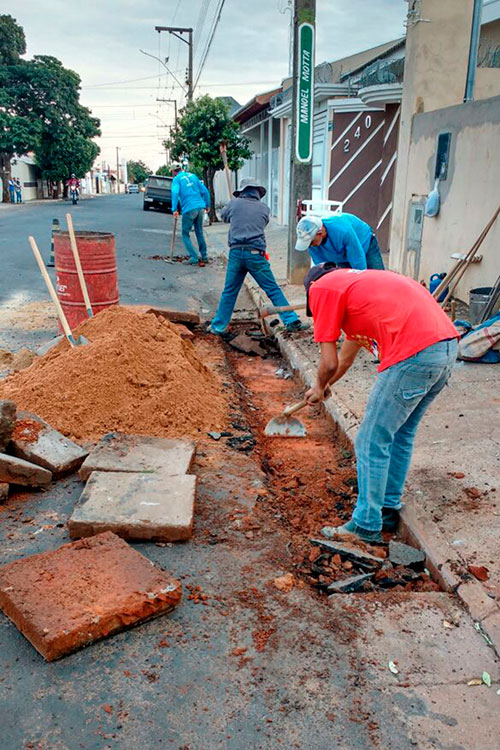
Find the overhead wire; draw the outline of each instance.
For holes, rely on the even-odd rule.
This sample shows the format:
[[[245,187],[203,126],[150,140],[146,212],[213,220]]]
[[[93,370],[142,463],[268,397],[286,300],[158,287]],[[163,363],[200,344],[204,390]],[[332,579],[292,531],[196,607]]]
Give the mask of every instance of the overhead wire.
[[[197,74],[196,79],[194,83],[193,90],[194,91],[197,85],[207,59],[221,16],[222,11],[226,0],[220,0],[210,34],[207,41]]]

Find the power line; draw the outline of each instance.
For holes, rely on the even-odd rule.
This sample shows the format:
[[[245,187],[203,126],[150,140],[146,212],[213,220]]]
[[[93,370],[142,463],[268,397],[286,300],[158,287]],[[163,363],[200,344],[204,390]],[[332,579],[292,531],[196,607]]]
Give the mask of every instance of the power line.
[[[212,0],[201,0],[199,12],[197,22],[195,27],[194,40],[194,51],[196,51],[201,38],[202,33],[208,14],[209,8],[211,4]]]
[[[248,85],[277,85],[276,79],[272,80],[266,81],[253,81],[227,82],[223,82],[200,84],[200,88],[207,88],[228,86],[237,87]],[[122,90],[124,91],[135,90],[156,90],[156,86],[146,86],[142,87],[128,87]],[[102,105],[106,107],[111,105]],[[89,107],[93,105],[85,105]],[[140,104],[135,106],[141,106]]]
[[[80,87],[83,89],[96,88],[104,86],[111,86],[140,81],[154,79],[158,78],[158,74],[153,76],[150,76],[120,81],[108,82],[96,84],[91,84]],[[166,73],[160,75],[166,76]]]
[[[200,65],[197,75],[196,80],[193,87],[193,91],[195,89],[202,72],[212,44],[213,39],[215,35],[217,28],[225,2],[225,0],[220,0],[218,8],[216,12],[214,23],[203,54]]]

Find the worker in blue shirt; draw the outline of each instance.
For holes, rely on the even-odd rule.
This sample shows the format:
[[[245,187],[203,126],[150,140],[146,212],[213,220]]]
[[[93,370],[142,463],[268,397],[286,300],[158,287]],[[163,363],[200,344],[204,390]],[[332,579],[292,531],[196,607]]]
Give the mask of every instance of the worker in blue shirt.
[[[172,184],[172,209],[174,216],[178,217],[180,212],[182,216],[182,238],[190,259],[190,265],[204,265],[207,261],[207,248],[203,231],[203,222],[204,214],[210,205],[210,192],[197,176],[184,170],[180,163],[174,162],[171,166],[171,171],[174,177]],[[199,248],[200,260],[190,238],[190,231],[194,228]]]
[[[343,213],[330,216],[322,219],[314,215],[306,216],[299,220],[297,227],[297,236],[296,251],[304,251],[309,249],[309,253],[314,265],[324,262],[332,262],[341,267],[358,269],[363,270],[368,268],[384,270],[384,265],[376,235],[369,225],[353,214]]]

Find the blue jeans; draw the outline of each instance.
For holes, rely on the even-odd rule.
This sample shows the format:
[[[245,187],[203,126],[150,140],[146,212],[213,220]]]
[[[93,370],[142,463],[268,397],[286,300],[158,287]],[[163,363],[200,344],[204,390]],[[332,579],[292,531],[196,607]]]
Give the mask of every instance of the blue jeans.
[[[230,248],[224,288],[215,316],[211,323],[212,330],[216,333],[224,333],[230,321],[238,295],[248,271],[275,306],[285,306],[289,304],[284,294],[275,279],[268,260],[258,250],[244,247]],[[291,311],[279,314],[285,326],[292,323],[299,318],[295,312]]]
[[[373,233],[366,255],[367,268],[370,269],[385,270],[385,268],[377,238]],[[350,268],[351,266],[349,262],[336,264],[340,267],[345,268]]]
[[[196,209],[182,214],[182,238],[186,249],[190,257],[192,263],[198,263],[198,255],[190,239],[190,232],[193,226],[198,243],[201,259],[207,261],[207,248],[203,232],[203,221],[205,209]]]
[[[405,481],[409,469],[417,427],[428,407],[446,384],[457,356],[458,342],[454,339],[439,342],[392,366],[381,372],[370,394],[365,414],[355,442],[359,495],[352,519],[361,527],[368,530],[380,530],[382,526],[382,507],[399,509]]]

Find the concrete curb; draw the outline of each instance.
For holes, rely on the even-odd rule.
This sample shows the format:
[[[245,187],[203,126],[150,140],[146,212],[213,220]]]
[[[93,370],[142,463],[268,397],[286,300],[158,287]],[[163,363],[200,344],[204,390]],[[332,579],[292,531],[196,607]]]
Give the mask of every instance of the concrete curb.
[[[456,593],[475,622],[476,629],[483,635],[500,657],[500,605],[489,597],[481,582],[475,580],[463,581],[459,574],[466,566],[456,551],[432,522],[419,516],[416,509],[410,505],[406,505],[401,515],[401,530],[403,538],[419,547],[426,553],[426,567],[444,590],[451,593]],[[314,383],[316,370],[299,350],[292,337],[285,337],[282,332],[273,332],[281,352],[293,370],[298,373],[305,385],[309,387]],[[325,411],[338,426],[350,443],[354,443],[360,420],[334,391],[332,396],[323,404]],[[260,289],[253,280],[247,277],[246,285],[254,303],[258,308],[266,304],[266,299]]]

